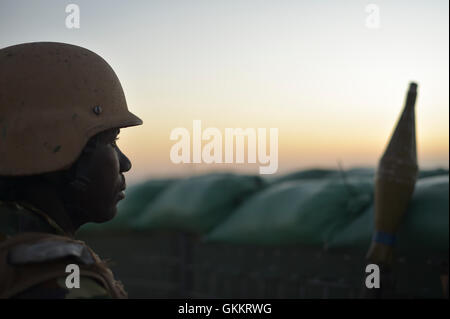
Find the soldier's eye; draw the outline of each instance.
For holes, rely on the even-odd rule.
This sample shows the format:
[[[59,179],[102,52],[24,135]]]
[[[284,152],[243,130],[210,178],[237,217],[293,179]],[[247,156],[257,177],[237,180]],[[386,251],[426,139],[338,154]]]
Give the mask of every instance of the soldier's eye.
[[[119,139],[119,137],[115,137],[114,142],[113,140],[112,144],[115,148],[117,146],[117,142]]]

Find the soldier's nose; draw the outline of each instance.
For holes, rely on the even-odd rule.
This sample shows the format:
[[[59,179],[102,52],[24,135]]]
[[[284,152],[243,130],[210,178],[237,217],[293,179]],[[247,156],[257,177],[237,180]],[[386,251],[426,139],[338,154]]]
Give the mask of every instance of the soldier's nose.
[[[126,155],[122,153],[120,149],[118,149],[119,154],[120,172],[126,172],[130,170],[132,166],[131,162],[130,161]]]

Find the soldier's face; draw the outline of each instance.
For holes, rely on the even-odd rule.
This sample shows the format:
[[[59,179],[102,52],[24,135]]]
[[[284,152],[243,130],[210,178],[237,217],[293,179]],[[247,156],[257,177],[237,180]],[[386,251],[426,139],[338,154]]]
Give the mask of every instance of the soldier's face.
[[[83,169],[85,177],[89,179],[90,183],[88,183],[87,188],[80,200],[80,204],[89,214],[89,221],[96,222],[104,222],[113,218],[117,212],[116,206],[119,201],[124,198],[125,180],[123,173],[131,170],[131,164],[129,160],[120,150],[116,143],[117,136],[121,130],[117,129],[110,129],[99,134],[97,145],[89,157],[87,167]]]

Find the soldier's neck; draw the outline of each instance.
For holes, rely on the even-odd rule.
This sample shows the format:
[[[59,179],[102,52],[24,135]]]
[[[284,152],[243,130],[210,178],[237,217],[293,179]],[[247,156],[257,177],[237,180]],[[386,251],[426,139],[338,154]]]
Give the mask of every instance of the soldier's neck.
[[[80,221],[73,217],[77,215],[70,211],[69,212],[60,195],[50,186],[46,185],[39,185],[39,187],[33,187],[27,192],[26,201],[45,213],[49,217],[66,233],[71,236],[74,236],[76,232],[84,222]]]

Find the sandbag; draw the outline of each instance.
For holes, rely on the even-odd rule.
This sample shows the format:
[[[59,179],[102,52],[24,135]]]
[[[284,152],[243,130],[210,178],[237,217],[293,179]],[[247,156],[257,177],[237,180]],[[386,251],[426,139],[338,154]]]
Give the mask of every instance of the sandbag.
[[[326,169],[307,169],[309,170],[304,170],[291,173],[279,176],[267,176],[267,181],[272,184],[285,182],[290,181],[302,180],[321,179],[327,178],[331,176],[335,176],[338,172],[336,170]]]
[[[417,181],[413,195],[402,224],[397,235],[398,240],[397,245],[397,251],[410,254],[416,251],[436,252],[445,251],[448,253],[449,245],[449,175],[436,176],[429,174],[430,177],[422,178]],[[367,249],[370,243],[373,234],[374,220],[374,207],[372,205],[330,241],[329,247],[358,247]]]
[[[240,204],[244,200],[252,194],[261,189],[264,184],[259,176],[252,176],[238,175],[227,173],[218,173],[191,177],[176,182],[163,192],[142,214],[140,218],[133,223],[133,227],[140,230],[167,229],[184,231],[194,233],[201,234],[207,231],[220,222]]]
[[[341,177],[325,180],[307,180],[283,182],[272,186],[251,198],[240,207],[223,223],[214,229],[205,237],[205,241],[235,243],[259,244],[270,245],[298,243],[316,245],[324,245],[338,232],[352,221],[367,207],[372,203],[372,178],[351,178],[344,181]]]
[[[270,176],[266,177],[268,182],[271,184],[279,183],[289,181],[299,180],[320,179],[325,179],[339,177],[349,178],[356,177],[374,177],[375,173],[375,168],[359,167],[341,171],[340,170],[324,169],[309,169],[295,172],[279,176]],[[423,178],[427,177],[438,176],[448,174],[449,171],[445,169],[431,169],[427,170],[420,170],[418,174],[418,178]]]
[[[407,250],[412,253],[416,253],[415,251],[423,251],[446,252],[448,255],[449,247],[449,175],[437,176],[420,179],[416,184],[416,188],[406,214],[404,221],[399,229],[398,240],[398,248],[405,251]]]
[[[418,178],[420,179],[428,177],[438,176],[447,175],[449,174],[449,171],[446,169],[438,168],[440,169],[432,169],[424,170],[420,170],[418,174]]]

